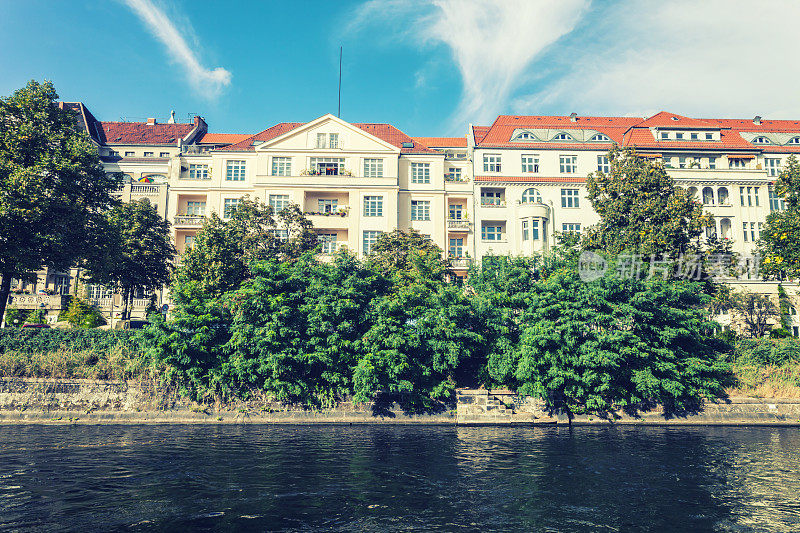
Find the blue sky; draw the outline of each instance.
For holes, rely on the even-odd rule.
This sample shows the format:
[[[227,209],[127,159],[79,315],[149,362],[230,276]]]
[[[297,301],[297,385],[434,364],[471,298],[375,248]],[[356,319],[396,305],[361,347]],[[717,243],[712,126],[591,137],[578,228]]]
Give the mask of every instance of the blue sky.
[[[582,0],[409,0],[218,2],[173,0],[49,1],[0,0],[0,94],[7,95],[30,79],[52,79],[64,100],[81,100],[102,120],[167,118],[172,108],[183,122],[189,114],[202,114],[215,132],[254,133],[280,121],[306,121],[337,109],[338,45],[344,46],[342,118],[355,122],[390,122],[412,135],[464,134],[467,123],[488,124],[498,113],[647,115],[664,109],[694,116],[800,118],[800,62],[796,61],[796,21],[800,19],[800,2],[789,0],[622,1]]]

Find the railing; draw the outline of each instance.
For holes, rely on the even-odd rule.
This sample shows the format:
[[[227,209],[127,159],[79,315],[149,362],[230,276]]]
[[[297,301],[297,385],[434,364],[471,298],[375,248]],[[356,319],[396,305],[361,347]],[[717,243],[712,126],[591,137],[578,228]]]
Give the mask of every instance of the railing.
[[[470,181],[468,176],[463,176],[457,177],[447,174],[445,174],[445,181],[448,182],[467,183]]]
[[[342,249],[348,249],[347,242],[337,241],[333,242],[329,241],[324,244],[321,253],[324,255],[332,255]]]
[[[14,294],[10,294],[7,303],[21,309],[34,309],[43,308],[62,309],[65,302],[65,296],[61,295],[46,295],[40,294],[36,295]]]
[[[305,211],[303,215],[310,216],[325,216],[346,217],[350,214],[348,210],[342,210],[344,211],[328,212],[317,212]]]
[[[154,195],[158,195],[161,188],[157,185],[131,185],[131,194]]]
[[[470,267],[472,263],[472,258],[464,257],[450,257],[449,260],[451,268],[458,269],[466,269]]]
[[[180,225],[201,226],[206,216],[200,215],[176,215],[174,221],[174,225]]]
[[[472,223],[465,219],[448,219],[447,224],[448,228],[455,229],[467,229],[471,228]]]
[[[491,208],[506,207],[506,203],[504,199],[503,201],[502,201],[498,203],[493,203],[481,201],[481,207]]]

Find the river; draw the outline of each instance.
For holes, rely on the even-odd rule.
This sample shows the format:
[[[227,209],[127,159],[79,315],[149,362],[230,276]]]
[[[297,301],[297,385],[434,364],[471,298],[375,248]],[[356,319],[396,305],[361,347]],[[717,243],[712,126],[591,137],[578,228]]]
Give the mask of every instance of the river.
[[[738,531],[800,531],[800,428],[594,427],[497,428],[386,426],[33,426],[0,426],[0,530],[29,531],[187,531]]]

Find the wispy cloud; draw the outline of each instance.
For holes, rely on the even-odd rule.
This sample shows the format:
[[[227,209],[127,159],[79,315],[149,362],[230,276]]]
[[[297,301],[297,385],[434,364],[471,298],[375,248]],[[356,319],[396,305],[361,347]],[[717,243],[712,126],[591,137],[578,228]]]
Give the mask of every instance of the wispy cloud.
[[[465,122],[482,123],[493,120],[494,116],[506,108],[510,94],[523,79],[526,69],[543,50],[573,29],[581,14],[589,4],[588,0],[456,0],[427,0],[427,10],[419,2],[408,0],[371,0],[361,5],[349,29],[359,30],[369,25],[379,23],[396,28],[408,28],[394,35],[426,45],[444,44],[448,46],[462,78],[463,94],[452,118],[452,127],[462,129]],[[410,20],[410,25],[401,22]]]
[[[800,101],[797,97],[797,88],[800,84],[800,65],[792,59],[797,45],[797,21],[800,17],[800,4],[796,0],[753,2],[746,0],[675,0],[670,2],[637,0],[617,3],[593,13],[586,33],[578,32],[585,46],[567,46],[558,62],[573,66],[542,82],[526,95],[515,99],[511,108],[520,113],[557,109],[561,112],[609,113],[645,115],[665,109],[695,116],[765,116],[788,118],[800,114]]]
[[[219,96],[224,88],[230,85],[232,76],[229,71],[221,67],[210,69],[202,65],[196,53],[187,43],[186,36],[182,35],[160,7],[155,5],[152,0],[123,0],[145,24],[155,37],[165,45],[168,53],[173,60],[184,68],[189,83],[196,92],[204,97],[213,99]]]

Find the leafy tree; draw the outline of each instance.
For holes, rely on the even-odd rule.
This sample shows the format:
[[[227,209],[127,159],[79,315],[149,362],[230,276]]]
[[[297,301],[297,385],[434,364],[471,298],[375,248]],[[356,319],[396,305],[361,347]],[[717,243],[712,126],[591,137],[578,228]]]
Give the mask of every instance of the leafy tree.
[[[733,313],[744,325],[746,334],[752,338],[760,338],[766,335],[772,327],[771,323],[780,318],[780,309],[770,297],[769,295],[763,294],[757,294],[744,290],[730,293],[728,306]]]
[[[315,249],[318,243],[311,224],[295,204],[275,214],[271,207],[245,197],[229,219],[224,221],[214,213],[204,221],[192,248],[186,252],[176,273],[173,285],[173,293],[177,303],[194,299],[188,292],[198,292],[214,299],[231,290],[235,290],[242,282],[251,277],[249,266],[254,261],[296,259],[306,252]],[[287,231],[288,239],[281,239],[275,230]]]
[[[171,278],[172,264],[176,251],[171,241],[169,224],[146,199],[117,204],[106,215],[105,245],[90,254],[86,266],[87,277],[93,282],[116,288],[122,295],[123,308],[122,313],[122,320],[129,320],[133,297],[138,291],[157,290],[163,287]]]
[[[758,246],[761,257],[760,271],[763,276],[781,279],[787,277],[793,279],[800,277],[800,165],[795,156],[791,155],[787,159],[775,187],[776,194],[785,199],[787,209],[783,211],[777,211],[768,215],[765,225],[761,232]]]
[[[449,269],[449,263],[444,259],[442,250],[432,241],[423,237],[420,233],[414,230],[405,232],[399,229],[392,232],[382,234],[374,244],[368,260],[377,270],[400,278],[404,283],[413,280],[422,281],[426,280],[432,283],[439,283],[444,281]]]
[[[98,309],[92,306],[85,300],[77,296],[72,296],[67,309],[59,313],[58,321],[67,321],[71,326],[78,328],[94,328],[105,324],[106,322]]]
[[[633,414],[660,404],[668,415],[696,410],[704,398],[722,395],[727,367],[718,360],[712,341],[704,335],[714,327],[706,318],[703,306],[707,298],[695,283],[654,280],[618,279],[608,276],[584,283],[573,269],[562,269],[532,286],[530,300],[519,322],[522,331],[519,344],[512,349],[496,353],[489,366],[494,378],[522,393],[543,398],[550,409],[566,412],[570,419],[577,413],[590,413],[613,417],[618,409]]]
[[[713,219],[703,213],[701,205],[690,197],[687,192],[675,185],[673,180],[662,166],[636,156],[634,150],[615,147],[608,154],[610,170],[607,174],[600,171],[590,174],[587,180],[588,197],[600,218],[600,223],[588,229],[584,242],[585,247],[604,251],[613,254],[625,252],[661,259],[665,253],[672,258],[695,249],[693,242]]]
[[[12,277],[21,277],[46,265],[58,269],[67,269],[88,249],[95,245],[93,239],[102,220],[100,213],[116,203],[112,193],[120,187],[120,176],[106,174],[100,162],[96,148],[78,124],[74,112],[57,107],[58,96],[52,83],[31,81],[27,86],[0,100],[0,277],[0,316],[4,314]]]

